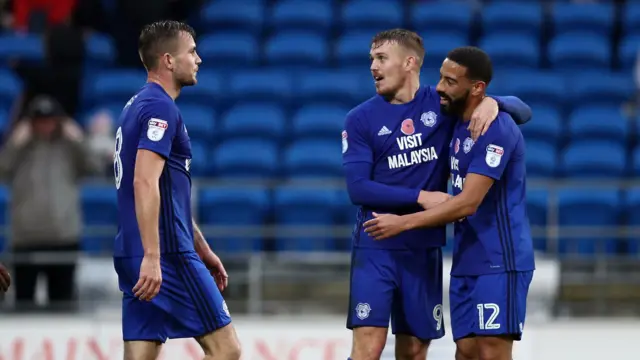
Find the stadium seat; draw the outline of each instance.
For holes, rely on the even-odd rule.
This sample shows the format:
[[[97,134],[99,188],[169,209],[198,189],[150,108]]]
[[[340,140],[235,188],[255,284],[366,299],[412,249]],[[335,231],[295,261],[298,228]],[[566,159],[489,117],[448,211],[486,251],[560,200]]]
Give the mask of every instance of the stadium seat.
[[[621,14],[622,32],[625,35],[640,35],[640,4],[631,2],[627,2],[622,10]]]
[[[118,53],[113,40],[109,35],[98,33],[92,33],[85,41],[86,60],[88,65],[91,67],[99,68],[113,65],[116,59]]]
[[[541,3],[535,2],[527,2],[523,3],[507,1],[493,2],[483,7],[481,14],[483,31],[485,35],[492,35],[498,33],[506,33],[516,35],[522,35],[538,39],[542,36],[543,10]]]
[[[337,225],[352,228],[356,222],[358,207],[352,204],[346,189],[341,189],[337,191],[335,217]],[[351,236],[351,230],[343,236],[337,237],[335,246],[338,251],[349,251],[352,249]]]
[[[270,198],[267,190],[259,188],[247,188],[205,187],[199,192],[198,203],[198,218],[205,234],[211,241],[211,245],[214,251],[229,252],[257,251],[262,250],[262,238],[259,230],[249,228],[253,226],[261,226],[265,224],[267,213],[270,208]],[[222,234],[216,236],[216,232],[209,232],[207,228],[211,226],[223,227],[226,231]]]
[[[625,192],[625,200],[624,198],[625,205],[626,225],[634,227],[640,226],[640,188],[635,187],[630,189]],[[629,254],[637,256],[640,251],[640,243],[638,239],[634,237],[627,239],[627,249]]]
[[[231,103],[248,99],[252,101],[264,101],[284,103],[290,100],[293,90],[292,78],[285,70],[272,70],[264,69],[254,69],[242,71],[232,74],[229,79],[225,95]]]
[[[586,70],[600,70],[609,69],[611,65],[611,54],[610,43],[607,37],[600,35],[586,33],[566,33],[555,37],[550,41],[548,50],[549,61],[554,69],[564,71],[580,72]]]
[[[492,82],[489,89],[493,93],[492,87],[497,86],[505,92],[499,95],[510,95],[517,96],[535,109],[541,106],[548,107],[550,106],[560,108],[565,105],[564,100],[567,95],[567,88],[564,77],[559,74],[553,72],[532,70],[514,70],[510,71],[500,71],[495,73],[495,78]]]
[[[276,143],[265,140],[249,140],[237,139],[225,141],[212,151],[213,153],[211,157],[213,169],[217,178],[224,179],[249,179],[266,180],[275,175],[278,168],[279,158]]]
[[[637,146],[633,152],[632,157],[633,155],[633,162],[632,167],[633,175],[637,177],[640,177],[640,146]]]
[[[9,109],[13,106],[15,99],[20,93],[22,90],[22,84],[18,76],[11,72],[7,70],[0,69],[0,109]]]
[[[547,242],[545,236],[536,236],[536,231],[542,230],[547,224],[547,210],[549,206],[549,201],[550,193],[546,190],[536,188],[527,191],[526,197],[527,207],[527,213],[532,230],[534,246],[535,250],[546,251],[547,249]]]
[[[0,226],[2,227],[2,231],[0,231],[0,252],[5,250],[6,242],[6,238],[8,234],[9,229],[10,217],[9,207],[10,197],[10,192],[6,185],[0,185]]]
[[[204,6],[201,12],[201,19],[203,26],[209,29],[219,29],[230,30],[235,29],[249,31],[255,34],[261,33],[265,16],[265,5],[263,0],[245,0],[241,1],[235,0],[214,0]]]
[[[207,144],[206,140],[191,139],[191,149],[192,159],[190,165],[189,171],[192,177],[206,176],[211,175],[213,169],[210,168],[208,159],[209,155],[209,147]]]
[[[272,104],[252,103],[247,103],[234,106],[223,116],[218,134],[225,139],[242,138],[272,139],[276,140],[280,138],[284,135],[286,120],[284,111],[281,107]]]
[[[209,107],[194,105],[184,105],[180,107],[180,112],[188,134],[191,139],[211,140],[215,135],[216,120],[215,113]]]
[[[328,61],[329,49],[327,41],[323,36],[310,32],[295,32],[285,32],[277,34],[265,42],[265,52],[266,60],[270,65],[286,67],[293,65],[298,66],[318,66],[323,65]]]
[[[328,251],[335,250],[335,246],[331,228],[334,224],[334,211],[337,195],[334,190],[323,188],[309,188],[283,187],[276,190],[274,194],[274,210],[276,225],[285,227],[277,234],[276,245],[277,251]],[[288,230],[288,234],[284,232]]]
[[[202,59],[204,66],[212,67],[234,68],[257,65],[259,58],[259,44],[257,39],[249,33],[243,32],[220,32],[218,33],[202,35],[198,40],[198,53]]]
[[[376,31],[401,27],[403,20],[403,7],[393,0],[350,0],[343,5],[341,11],[341,27],[348,30],[353,29]]]
[[[468,38],[471,25],[473,12],[470,4],[466,2],[450,1],[441,0],[432,2],[415,2],[410,11],[410,25],[421,33],[427,33],[433,31],[445,32],[462,36]]]
[[[425,59],[423,65],[424,68],[440,68],[449,51],[457,47],[468,45],[468,37],[455,33],[451,34],[447,32],[443,32],[439,33],[435,32],[430,32],[424,35],[423,42],[426,50]],[[439,75],[439,70],[435,72]],[[421,73],[424,73],[424,69]]]
[[[1,108],[0,109],[0,136],[6,136],[5,131],[9,130],[9,113],[8,111]]]
[[[600,188],[591,189],[563,189],[558,192],[558,203],[559,225],[563,227],[577,227],[582,236],[561,237],[559,247],[560,255],[579,256],[593,256],[597,254],[615,253],[617,245],[616,239],[591,237],[588,229],[596,227],[614,227],[620,225],[621,215],[621,200],[619,190],[607,190]]]
[[[143,71],[133,70],[113,70],[106,71],[95,76],[94,80],[87,92],[87,100],[91,103],[120,102],[124,106],[127,102],[146,82],[147,76]]]
[[[306,177],[306,178],[339,177],[343,176],[342,169],[342,159],[340,155],[340,145],[337,135],[334,141],[325,141],[315,140],[299,141],[295,142],[285,150],[283,158],[283,168],[285,175],[295,178]]]
[[[630,132],[630,125],[628,120],[623,116],[622,111],[619,106],[611,106],[585,105],[585,106],[577,108],[570,115],[566,132],[571,139],[583,141],[594,140],[608,140],[622,144],[626,143],[629,138]]]
[[[640,32],[624,37],[620,42],[618,48],[618,56],[620,65],[623,70],[630,71],[636,66],[637,57],[640,52]]]
[[[565,176],[579,178],[591,177],[594,178],[613,178],[625,175],[627,162],[626,157],[626,153],[624,145],[616,142],[606,141],[581,141],[570,143],[562,154],[561,168]]]
[[[191,86],[183,87],[179,96],[175,101],[180,105],[185,104],[200,105],[205,104],[209,106],[223,102],[223,96],[226,95],[226,87],[223,87],[223,77],[218,73],[206,70],[202,70],[198,72],[197,77],[198,82],[196,86]]]
[[[44,54],[43,44],[40,36],[34,35],[27,35],[5,34],[0,36],[0,67],[8,65],[7,62],[10,60],[19,59],[26,62],[39,62],[43,60]]]
[[[557,159],[556,148],[547,142],[533,140],[531,141],[526,141],[526,169],[528,177],[537,177],[542,178],[554,176],[557,174]]]
[[[555,147],[560,141],[563,134],[563,120],[560,113],[556,108],[552,107],[539,106],[534,109],[532,121],[519,127],[520,128],[528,145],[530,141],[537,141],[546,143]]]
[[[109,230],[109,227],[114,228],[118,222],[117,195],[114,187],[107,185],[86,185],[81,188],[81,202],[83,214],[83,224],[89,228],[84,231],[81,245],[82,249],[90,254],[110,253],[113,246],[113,239],[115,235],[115,229]]]
[[[285,31],[294,30],[313,31],[322,34],[328,33],[333,23],[333,10],[330,2],[319,0],[282,0],[273,5],[271,16],[268,18],[271,28],[277,31]]]
[[[479,43],[479,47],[486,51],[491,57],[492,64],[498,68],[539,68],[541,56],[537,39],[531,36],[504,33],[497,33],[482,38]]]
[[[615,14],[613,4],[601,4],[589,3],[585,4],[563,3],[555,3],[552,12],[552,21],[556,35],[577,31],[582,32],[589,32],[596,35],[607,36],[611,35],[614,25]]]
[[[366,80],[360,76],[346,71],[338,70],[316,70],[301,75],[297,82],[295,93],[295,98],[297,103],[313,102],[332,102],[349,106],[353,106],[365,96],[363,86]],[[369,77],[370,80],[369,84],[373,84],[373,79]],[[368,96],[372,96],[370,92]]]
[[[333,105],[319,105],[310,104],[299,109],[293,117],[292,126],[294,139],[337,139],[339,135],[344,128],[345,115],[349,112],[349,108]]]
[[[346,66],[359,66],[366,67],[367,71],[370,64],[369,55],[372,36],[371,32],[355,31],[348,32],[340,36],[335,43],[334,55],[339,65],[343,67]]]
[[[634,79],[626,73],[615,73],[606,71],[583,73],[571,77],[570,96],[574,106],[578,106],[584,104],[618,107],[622,104],[634,98],[636,89]]]

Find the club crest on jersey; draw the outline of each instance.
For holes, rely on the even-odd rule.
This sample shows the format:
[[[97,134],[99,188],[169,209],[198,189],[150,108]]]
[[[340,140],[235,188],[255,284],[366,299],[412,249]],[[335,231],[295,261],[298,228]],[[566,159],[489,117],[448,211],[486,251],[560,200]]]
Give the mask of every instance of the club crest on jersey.
[[[488,166],[489,166],[493,168],[497,167],[500,165],[501,159],[504,153],[504,149],[501,147],[493,144],[489,144],[486,149],[486,155],[485,160]]]
[[[415,127],[412,119],[404,119],[401,125],[401,132],[406,135],[413,135],[415,132]]]
[[[368,318],[371,311],[371,306],[367,303],[358,303],[355,309],[357,317],[361,320]]]
[[[420,119],[423,124],[428,127],[432,127],[436,124],[437,118],[437,114],[432,111],[427,112],[422,114]]]
[[[460,139],[458,138],[456,138],[454,146],[454,154],[457,154],[459,152],[460,144]]]
[[[347,141],[348,135],[346,131],[343,131],[342,134],[342,154],[346,153],[346,152],[348,149],[348,139]]]
[[[464,140],[463,145],[463,150],[465,154],[469,153],[474,144],[474,142],[472,138],[468,137]]]
[[[148,126],[147,135],[148,139],[152,141],[158,141],[162,139],[168,127],[167,121],[154,118],[151,118],[148,122]]]

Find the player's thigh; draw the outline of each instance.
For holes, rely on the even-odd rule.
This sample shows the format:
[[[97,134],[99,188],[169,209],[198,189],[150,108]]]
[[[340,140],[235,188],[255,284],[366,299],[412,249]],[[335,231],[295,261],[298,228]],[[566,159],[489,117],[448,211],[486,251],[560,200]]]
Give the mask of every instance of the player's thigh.
[[[162,344],[158,342],[148,341],[125,341],[124,346],[124,360],[156,360],[159,356]]]
[[[228,309],[213,277],[195,252],[188,252],[163,257],[163,282],[159,295],[157,304],[171,317],[171,321],[167,323],[166,328],[168,338],[194,338],[209,334],[225,327],[231,323],[231,319]]]
[[[512,351],[514,338],[510,335],[495,335],[491,336],[477,336],[476,341],[478,360],[512,360]]]
[[[467,337],[459,339],[455,341],[456,347],[455,360],[478,360],[479,354],[475,336]]]
[[[352,329],[360,327],[377,327],[388,328],[394,293],[397,288],[397,280],[393,260],[387,250],[355,248],[352,253],[350,284],[349,306],[347,318],[347,328]]]
[[[240,358],[241,354],[241,346],[235,330],[232,324],[229,324],[225,326],[205,335],[195,337],[195,339],[203,349],[205,355],[215,355],[226,360],[236,360]]]
[[[396,334],[395,345],[395,358],[398,360],[425,360],[427,352],[430,344],[430,340],[422,340],[414,336],[403,334]]]
[[[441,338],[445,335],[443,320],[442,300],[443,295],[442,276],[442,254],[439,248],[417,250],[398,252],[396,260],[401,274],[400,285],[392,310],[392,323],[393,333],[399,335],[409,335],[421,340],[423,349],[428,346],[428,340]],[[396,344],[404,344],[416,348],[417,341],[402,341]],[[411,353],[409,347],[406,352]]]
[[[361,327],[353,328],[352,350],[351,351],[350,358],[354,360],[379,360],[381,356],[387,341],[388,327],[386,326],[382,327],[365,326]]]

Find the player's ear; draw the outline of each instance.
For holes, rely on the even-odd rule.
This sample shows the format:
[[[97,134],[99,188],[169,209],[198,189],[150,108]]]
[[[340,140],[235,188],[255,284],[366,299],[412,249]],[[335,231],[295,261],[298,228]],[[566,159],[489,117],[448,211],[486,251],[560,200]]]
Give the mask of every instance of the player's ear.
[[[165,66],[170,70],[173,70],[175,65],[175,62],[173,57],[168,53],[164,53],[162,56],[162,61],[163,61]]]
[[[486,83],[482,81],[476,81],[472,86],[471,90],[471,94],[474,96],[483,96],[486,90]]]

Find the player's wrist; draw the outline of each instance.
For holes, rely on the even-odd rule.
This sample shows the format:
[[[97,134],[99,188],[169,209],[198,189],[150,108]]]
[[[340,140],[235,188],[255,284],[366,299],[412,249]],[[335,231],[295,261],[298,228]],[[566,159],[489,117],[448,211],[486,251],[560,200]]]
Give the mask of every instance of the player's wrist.
[[[146,250],[145,248],[144,253],[144,257],[155,259],[159,259],[160,257],[160,253],[159,249],[152,249]]]

